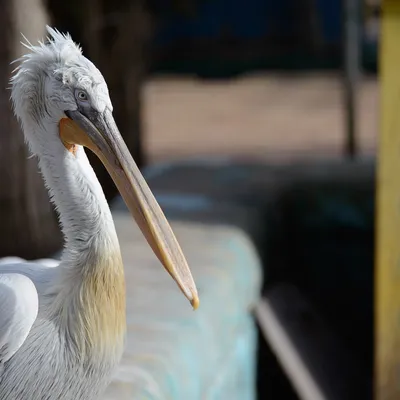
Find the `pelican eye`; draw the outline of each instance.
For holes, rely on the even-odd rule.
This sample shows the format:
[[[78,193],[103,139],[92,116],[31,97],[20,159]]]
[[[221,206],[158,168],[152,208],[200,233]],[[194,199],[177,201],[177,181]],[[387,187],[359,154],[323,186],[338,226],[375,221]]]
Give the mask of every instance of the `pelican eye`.
[[[76,92],[76,96],[79,101],[87,101],[88,99],[87,93],[81,90],[80,90]]]

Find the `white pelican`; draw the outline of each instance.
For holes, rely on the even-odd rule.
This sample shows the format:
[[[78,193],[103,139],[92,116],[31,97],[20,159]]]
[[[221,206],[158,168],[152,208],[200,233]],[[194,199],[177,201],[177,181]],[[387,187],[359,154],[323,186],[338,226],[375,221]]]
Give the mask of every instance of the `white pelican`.
[[[157,256],[195,309],[199,302],[195,285],[185,259],[167,221],[127,149],[112,117],[112,106],[105,80],[97,68],[83,56],[81,50],[69,36],[47,27],[50,37],[47,44],[39,42],[38,46],[27,44],[30,53],[23,56],[11,79],[11,96],[15,114],[20,121],[30,150],[37,158],[52,200],[56,206],[65,240],[65,247],[60,264],[55,267],[48,263],[9,262],[0,264],[0,400],[61,400],[97,399],[109,382],[111,373],[122,355],[125,331],[125,281],[120,249],[111,214],[101,187],[88,161],[83,146],[93,151],[101,160],[109,172],[141,230]]]

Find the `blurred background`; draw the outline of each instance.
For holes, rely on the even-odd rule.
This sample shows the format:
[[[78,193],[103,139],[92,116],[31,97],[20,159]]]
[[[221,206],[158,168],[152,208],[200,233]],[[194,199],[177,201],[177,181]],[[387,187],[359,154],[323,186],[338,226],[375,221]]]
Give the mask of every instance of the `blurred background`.
[[[254,234],[267,274],[264,291],[274,282],[289,281],[301,289],[324,317],[360,366],[369,394],[372,377],[372,319],[374,171],[378,125],[377,50],[379,46],[380,8],[379,0],[116,0],[0,0],[0,37],[4,40],[0,49],[0,78],[5,89],[12,69],[9,62],[22,54],[20,31],[33,43],[45,35],[45,23],[67,31],[103,73],[109,86],[119,129],[140,168],[173,165],[179,170],[171,192],[187,192],[213,196],[222,204],[235,204],[246,210],[259,209],[267,228]],[[0,256],[16,255],[30,259],[48,256],[59,250],[62,241],[54,212],[50,205],[34,159],[29,159],[20,129],[11,112],[8,91],[2,89],[0,107],[3,126],[0,141],[0,221]],[[267,345],[261,345],[259,352],[259,397],[265,398],[266,388],[276,387],[282,398],[296,398]],[[118,195],[114,185],[99,162],[90,157],[110,202]],[[166,184],[149,176],[150,187],[166,191]],[[215,194],[222,184],[225,195]],[[195,169],[196,160],[203,160]],[[252,219],[248,210],[246,219]]]
[[[2,82],[6,88],[11,68],[7,62],[22,54],[21,31],[31,42],[46,35],[43,26],[47,23],[63,31],[68,31],[105,75],[112,94],[117,122],[139,166],[162,161],[205,156],[234,156],[251,159],[259,158],[280,163],[295,159],[353,156],[363,157],[375,154],[378,110],[376,70],[379,23],[379,0],[350,0],[346,2],[327,0],[284,0],[280,2],[265,0],[169,0],[72,0],[67,3],[54,0],[3,0],[2,35],[5,39],[2,51]],[[46,215],[49,209],[42,202],[41,179],[22,164],[33,165],[34,161],[27,161],[19,129],[11,114],[7,92],[2,92],[2,115],[7,127],[2,131],[3,166],[12,170],[9,178],[3,176],[2,187],[10,187],[19,192],[34,191],[38,203],[31,206],[30,213],[41,207]],[[24,221],[29,220],[26,235],[16,249],[30,257],[30,248],[42,248],[31,241],[57,242],[53,234],[45,238],[33,238],[43,233],[31,231],[45,218],[49,233],[57,228],[49,218],[24,215]],[[109,199],[117,194],[113,184],[97,161],[92,158]],[[5,225],[12,227],[18,215],[8,210]],[[17,147],[19,152],[10,167],[9,156]],[[18,193],[21,202],[14,206],[19,209],[24,201],[24,193]],[[346,43],[350,41],[350,54],[346,61]],[[8,242],[4,251],[0,247],[0,254],[10,250]]]

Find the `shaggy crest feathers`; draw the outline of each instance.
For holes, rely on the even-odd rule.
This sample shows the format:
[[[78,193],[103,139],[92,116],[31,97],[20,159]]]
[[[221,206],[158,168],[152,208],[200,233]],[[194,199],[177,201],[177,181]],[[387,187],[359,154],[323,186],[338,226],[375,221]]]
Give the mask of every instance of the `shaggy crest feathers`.
[[[20,63],[14,70],[10,80],[11,90],[11,97],[14,113],[22,126],[26,140],[32,153],[41,155],[45,152],[56,154],[60,153],[56,148],[60,141],[49,143],[53,139],[48,136],[43,136],[39,132],[51,132],[50,126],[58,125],[60,119],[65,117],[64,110],[75,110],[77,106],[75,95],[75,90],[79,89],[84,90],[91,96],[91,106],[100,110],[105,107],[112,108],[106,83],[102,75],[95,65],[83,55],[80,46],[75,43],[69,34],[63,34],[47,25],[48,36],[46,42],[40,40],[38,45],[32,45],[25,37],[26,43],[22,44],[30,51],[15,61]]]
[[[51,117],[60,118],[56,110],[49,110],[49,102],[45,100],[48,95],[46,85],[46,81],[50,78],[52,82],[51,92],[56,96],[61,97],[61,93],[57,81],[64,83],[67,75],[65,70],[74,65],[81,64],[87,66],[81,48],[75,44],[69,34],[62,34],[57,30],[47,26],[46,27],[48,33],[47,42],[39,41],[37,45],[33,45],[24,37],[26,43],[21,42],[30,52],[17,59],[12,63],[20,63],[13,71],[10,79],[11,99],[14,112],[21,124],[31,151],[36,155],[40,150],[36,144],[31,138],[34,132],[29,132],[28,127],[38,127],[43,128],[42,124]]]
[[[82,48],[72,40],[71,36],[67,33],[65,34],[60,32],[56,29],[46,26],[46,29],[49,34],[47,37],[47,43],[39,40],[38,45],[32,45],[26,37],[22,35],[26,42],[27,43],[21,42],[22,45],[28,49],[30,53],[25,54],[11,63],[22,62],[19,66],[13,70],[13,73],[18,72],[28,62],[32,65],[37,65],[37,67],[42,67],[44,63],[61,62],[68,64],[68,60],[74,62],[78,57],[82,55]],[[16,74],[11,79],[11,84],[16,78]]]

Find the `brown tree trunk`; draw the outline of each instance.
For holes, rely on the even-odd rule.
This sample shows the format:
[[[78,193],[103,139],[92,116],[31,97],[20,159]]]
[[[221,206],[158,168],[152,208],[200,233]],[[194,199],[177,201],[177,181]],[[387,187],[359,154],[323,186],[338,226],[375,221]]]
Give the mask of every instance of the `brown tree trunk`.
[[[49,201],[48,195],[37,166],[37,159],[29,158],[21,129],[12,112],[11,108],[9,91],[0,90],[0,114],[1,118],[0,147],[0,220],[1,224],[0,235],[0,256],[15,255],[30,259],[48,256],[62,247],[62,238],[55,213]],[[0,0],[0,35],[2,42],[0,49],[0,83],[2,88],[7,87],[13,66],[9,62],[22,55],[22,48],[19,42],[22,40],[21,31],[33,43],[45,36],[44,26],[47,21],[47,15],[40,0]]]

